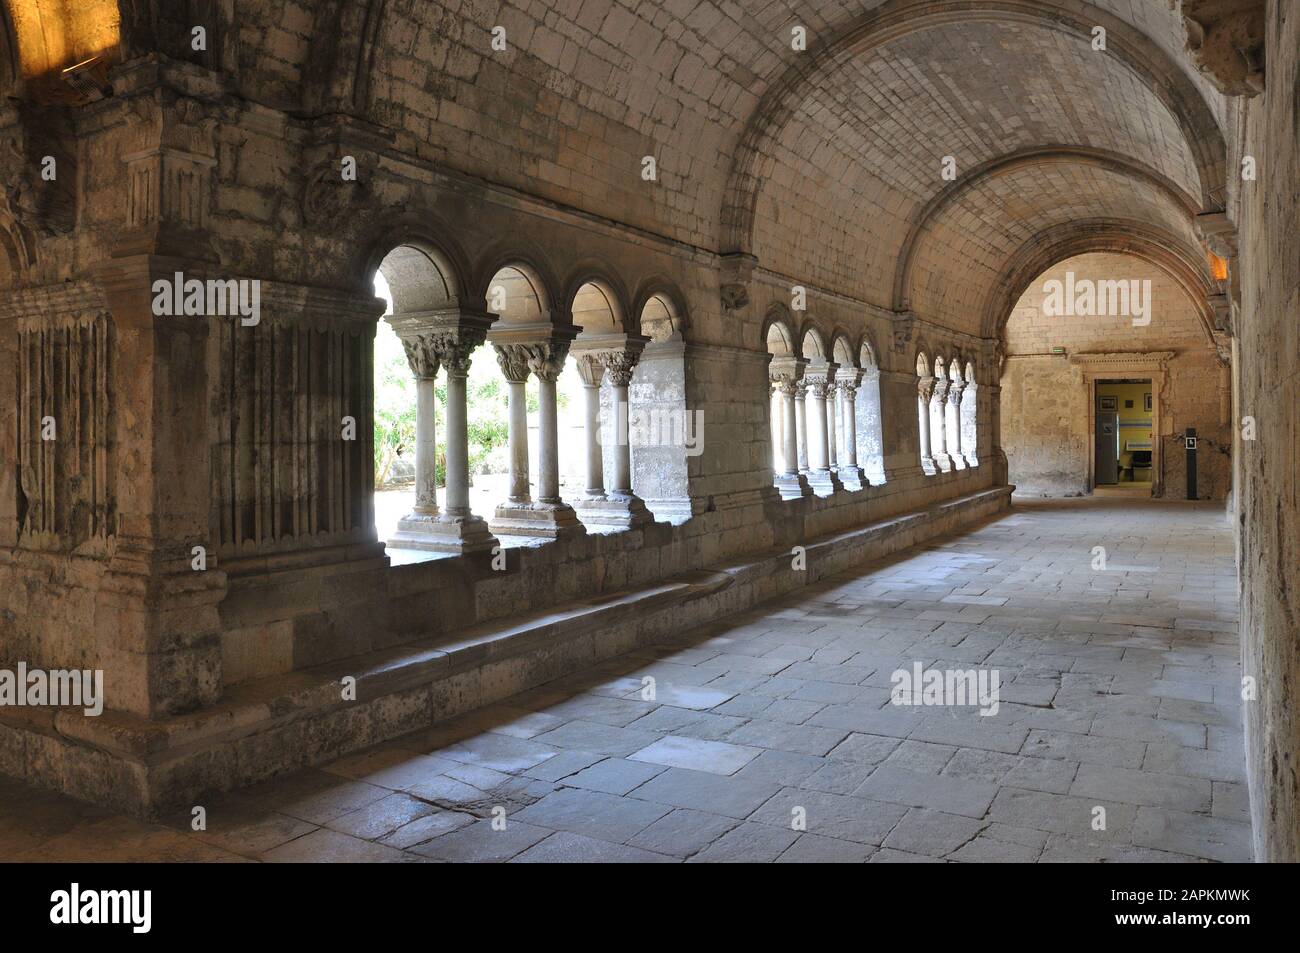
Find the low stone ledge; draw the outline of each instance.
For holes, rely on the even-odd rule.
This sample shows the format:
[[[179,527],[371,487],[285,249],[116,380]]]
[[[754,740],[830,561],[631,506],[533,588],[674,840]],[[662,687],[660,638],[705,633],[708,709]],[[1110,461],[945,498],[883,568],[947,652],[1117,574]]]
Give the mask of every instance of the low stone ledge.
[[[109,711],[94,720],[71,710],[0,708],[0,770],[50,788],[138,815],[149,815],[224,790],[254,782],[417,730],[696,626],[705,625],[848,568],[982,520],[1008,508],[1012,487],[997,487],[854,529],[822,536],[807,542],[808,571],[791,572],[789,551],[774,548],[757,557],[683,574],[640,589],[602,594],[583,601],[478,625],[447,636],[440,636],[235,686],[217,705],[156,721]],[[356,701],[343,701],[340,681],[347,675],[356,679]]]

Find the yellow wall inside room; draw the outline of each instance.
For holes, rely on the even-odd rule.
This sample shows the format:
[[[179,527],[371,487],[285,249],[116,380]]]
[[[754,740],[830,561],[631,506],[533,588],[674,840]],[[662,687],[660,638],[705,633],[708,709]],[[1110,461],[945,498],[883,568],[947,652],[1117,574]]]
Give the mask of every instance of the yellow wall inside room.
[[[1126,383],[1106,383],[1100,382],[1095,386],[1100,410],[1100,398],[1104,396],[1115,396],[1117,400],[1117,412],[1119,416],[1120,443],[1119,448],[1122,454],[1126,448],[1126,440],[1152,442],[1152,412],[1144,410],[1144,396],[1153,392],[1150,382]],[[1130,399],[1133,403],[1133,408],[1126,408],[1124,403]]]

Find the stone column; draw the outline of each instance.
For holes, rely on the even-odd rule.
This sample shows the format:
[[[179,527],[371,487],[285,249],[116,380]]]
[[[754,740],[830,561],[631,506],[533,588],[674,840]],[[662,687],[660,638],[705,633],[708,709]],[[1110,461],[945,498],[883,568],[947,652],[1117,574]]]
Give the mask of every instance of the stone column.
[[[417,486],[417,510],[401,522],[389,543],[390,547],[462,554],[488,551],[499,545],[485,521],[472,513],[469,497],[467,378],[473,350],[482,344],[494,317],[471,309],[453,307],[443,310],[392,315],[388,319],[407,349],[408,357],[418,355],[412,367],[417,376],[441,366],[447,373],[445,457],[446,469],[446,495],[444,508],[421,512]],[[433,438],[431,406],[427,412],[421,403],[432,404],[427,392],[423,399],[418,392],[420,385],[432,389],[431,375],[426,385],[417,384],[417,436],[427,422],[429,441]],[[432,475],[426,473],[426,493],[431,496]],[[417,463],[422,456],[417,445]],[[432,468],[432,448],[428,465]]]
[[[417,416],[416,422],[415,503],[413,510],[398,522],[397,531],[391,543],[400,548],[405,541],[412,539],[418,540],[431,532],[430,525],[437,520],[439,510],[436,495],[436,379],[440,364],[430,335],[424,334],[406,338],[402,341],[409,365],[416,382]]]
[[[522,384],[519,389],[519,410],[511,412],[517,418],[520,438],[512,443],[521,459],[512,479],[512,499],[497,506],[490,528],[497,534],[557,538],[586,532],[573,509],[562,500],[560,492],[556,384],[569,351],[569,342],[578,329],[564,326],[559,334],[553,326],[493,330],[492,337],[501,363],[509,378],[526,379],[527,372],[536,375],[539,388],[539,456],[536,501],[514,492],[527,468],[526,416],[523,407]]]
[[[862,469],[858,464],[857,446],[856,401],[857,390],[862,371],[852,371],[847,379],[840,382],[837,388],[837,394],[843,434],[844,460],[837,472],[844,485],[851,490],[858,490],[867,486],[868,482]]]
[[[946,451],[946,398],[950,382],[945,378],[941,377],[934,380],[934,388],[929,407],[930,417],[930,435],[931,457],[939,471],[948,472],[952,471],[952,462]]]
[[[930,430],[931,415],[930,407],[935,385],[935,378],[929,376],[919,377],[917,388],[918,424],[920,435],[919,442],[921,465],[925,475],[932,475],[939,472],[932,454],[932,446]]]
[[[508,500],[509,504],[527,504],[531,502],[531,494],[529,484],[529,461],[526,384],[529,373],[526,350],[517,345],[494,345],[499,365],[508,385],[508,443],[510,462],[510,488]]]
[[[539,502],[553,506],[562,504],[559,486],[558,427],[556,384],[562,369],[567,349],[553,345],[544,345],[535,349],[529,367],[539,380],[539,457],[538,494]]]
[[[827,399],[825,408],[827,437],[827,458],[828,468],[833,471],[838,471],[839,463],[838,443],[839,439],[839,429],[837,425],[837,419],[840,409],[840,397],[839,384],[830,381],[827,386]]]
[[[797,456],[797,468],[802,473],[808,473],[809,467],[806,403],[806,381],[798,378],[795,382],[796,389],[794,394]]]
[[[603,363],[595,354],[575,355],[579,375],[583,383],[585,410],[586,474],[584,502],[605,500],[602,448],[601,441],[601,386],[605,371]]]
[[[946,419],[946,448],[955,470],[966,469],[967,463],[962,451],[961,399],[966,384],[961,380],[954,380],[950,382],[947,398]]]
[[[771,436],[773,451],[773,468],[774,478],[785,472],[783,424],[784,424],[784,407],[779,382],[772,378],[769,382],[770,387],[769,414],[771,425]]]

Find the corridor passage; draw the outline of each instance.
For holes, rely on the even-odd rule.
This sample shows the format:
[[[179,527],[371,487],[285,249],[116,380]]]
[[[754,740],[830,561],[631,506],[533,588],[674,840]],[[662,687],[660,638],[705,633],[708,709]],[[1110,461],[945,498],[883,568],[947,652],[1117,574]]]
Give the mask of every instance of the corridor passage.
[[[1220,504],[1089,499],[1017,503],[1009,515],[963,535],[861,568],[705,630],[542,687],[456,721],[206,804],[206,831],[193,832],[189,809],[166,824],[145,823],[0,779],[0,857],[31,860],[550,861],[1247,861],[1251,851],[1243,752],[1233,543]],[[977,705],[891,705],[891,674],[922,669],[997,671],[1000,689],[996,713],[982,716]]]

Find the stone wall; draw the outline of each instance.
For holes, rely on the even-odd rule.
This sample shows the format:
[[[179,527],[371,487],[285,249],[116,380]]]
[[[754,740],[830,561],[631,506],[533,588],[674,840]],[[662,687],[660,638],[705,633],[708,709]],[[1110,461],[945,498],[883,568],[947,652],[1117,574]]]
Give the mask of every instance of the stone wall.
[[[1224,499],[1229,491],[1231,463],[1230,382],[1202,310],[1172,277],[1151,263],[1115,254],[1088,254],[1065,260],[1034,280],[1018,302],[1006,325],[1001,417],[1002,441],[1010,467],[1009,481],[1022,493],[1045,496],[1075,496],[1090,493],[1089,470],[1093,450],[1091,380],[1150,376],[1141,365],[1124,365],[1122,356],[1158,355],[1151,359],[1154,372],[1164,375],[1164,387],[1152,395],[1159,402],[1160,478],[1164,497],[1186,498],[1184,430],[1195,427],[1199,443],[1197,493],[1199,499]],[[1150,324],[1136,327],[1130,316],[1067,316],[1045,314],[1045,282],[1064,282],[1068,271],[1079,281],[1151,281]],[[1106,361],[1088,355],[1107,355]]]
[[[1240,415],[1255,418],[1255,440],[1241,440],[1240,503],[1243,675],[1257,680],[1258,699],[1244,703],[1251,807],[1257,860],[1300,862],[1300,597],[1300,265],[1295,248],[1300,223],[1300,12],[1287,0],[1271,0],[1267,5],[1266,85],[1263,94],[1243,102],[1234,119],[1239,137],[1229,163],[1239,168],[1242,157],[1254,157],[1259,173],[1257,180],[1238,182],[1233,210],[1240,230],[1242,264],[1239,345],[1241,356]]]

